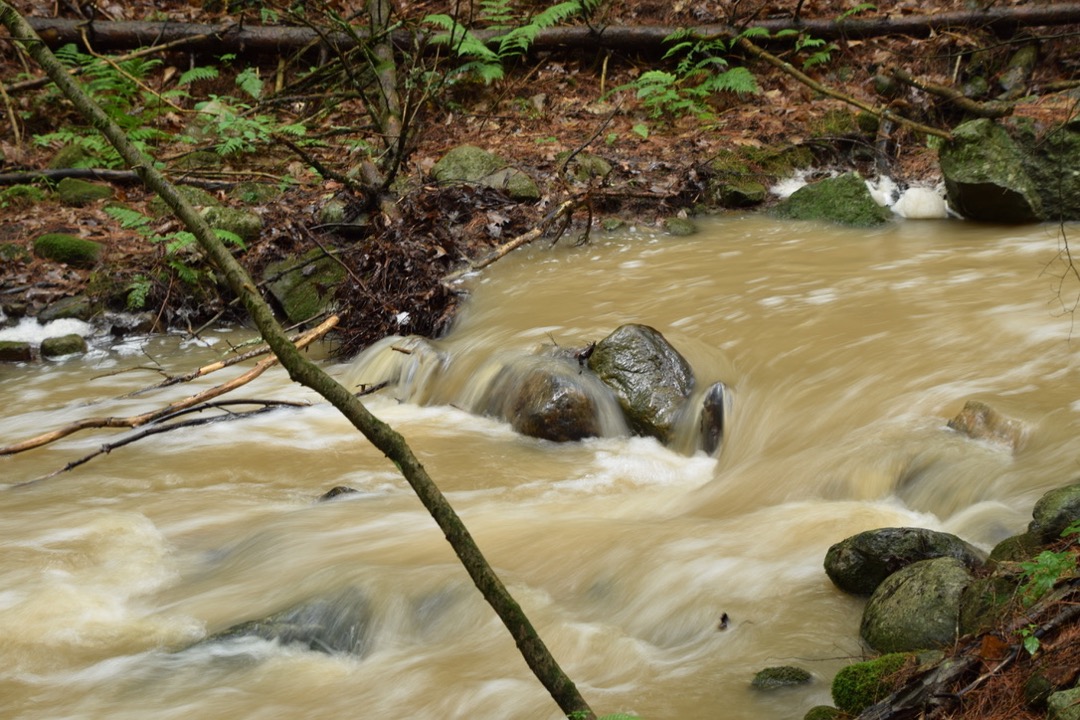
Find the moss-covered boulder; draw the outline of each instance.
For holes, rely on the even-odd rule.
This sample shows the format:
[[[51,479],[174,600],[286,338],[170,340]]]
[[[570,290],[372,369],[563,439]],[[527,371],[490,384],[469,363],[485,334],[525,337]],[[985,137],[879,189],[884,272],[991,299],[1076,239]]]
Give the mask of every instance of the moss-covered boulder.
[[[914,563],[890,575],[875,590],[865,607],[860,627],[860,635],[869,646],[884,653],[948,647],[956,640],[959,621],[960,598],[964,590],[972,582],[973,576],[963,562],[952,557],[940,557]]]
[[[60,148],[48,163],[48,169],[76,169],[100,167],[102,162],[100,156],[81,143],[71,143]]]
[[[0,340],[0,362],[27,362],[32,360],[32,347],[29,342]]]
[[[613,390],[630,428],[636,434],[654,437],[665,443],[670,440],[677,421],[683,411],[694,384],[694,374],[689,364],[660,332],[648,326],[637,324],[628,324],[620,327],[596,344],[588,359],[588,367],[602,382]]]
[[[832,698],[838,709],[852,716],[856,716],[867,708],[885,698],[897,688],[893,679],[897,674],[912,657],[906,653],[889,653],[874,659],[849,665],[841,669],[834,678],[831,688]]]
[[[517,200],[528,201],[539,199],[541,194],[538,186],[527,174],[520,170],[512,167],[502,158],[475,146],[463,145],[452,149],[432,167],[432,178],[441,183],[461,182],[481,185],[505,191],[509,197]]]
[[[900,527],[869,530],[850,537],[830,547],[824,561],[825,571],[834,584],[843,591],[859,595],[870,595],[891,574],[916,562],[939,557],[953,557],[972,570],[982,566],[985,561],[985,553],[955,535],[923,528]]]
[[[200,213],[210,226],[215,229],[222,230],[235,234],[245,241],[251,241],[257,239],[263,228],[263,222],[261,216],[251,211],[221,206],[209,206],[203,208]]]
[[[758,689],[767,690],[804,685],[811,683],[813,676],[807,670],[794,666],[775,666],[760,670],[754,676],[751,682],[751,686]]]
[[[41,344],[40,350],[42,358],[53,358],[70,355],[79,354],[84,354],[88,348],[86,341],[81,335],[73,333],[57,337],[53,337],[44,339]]]
[[[307,321],[325,311],[332,303],[337,287],[344,277],[344,271],[340,264],[325,255],[321,249],[313,249],[301,257],[285,259],[267,266],[262,274],[267,287],[290,323],[299,323]]]
[[[58,320],[72,319],[86,321],[94,315],[95,308],[93,303],[87,295],[82,293],[75,295],[61,298],[51,303],[39,312],[37,317],[40,322],[46,323]]]
[[[691,219],[676,216],[664,219],[663,224],[663,228],[668,234],[676,236],[688,236],[698,233],[697,225]]]
[[[776,205],[772,212],[776,217],[801,220],[815,220],[832,222],[844,225],[868,227],[884,223],[892,217],[891,211],[878,205],[871,196],[862,177],[856,173],[846,173],[841,175],[804,186]]]
[[[964,123],[953,130],[952,139],[946,142],[939,151],[939,161],[951,207],[965,217],[975,220],[1005,223],[1021,223],[1038,221],[1043,215],[1042,202],[1036,185],[1026,168],[1027,153],[1014,140],[1003,126],[988,119],[978,119]]]
[[[0,209],[6,208],[15,210],[28,208],[46,199],[49,193],[33,185],[19,184],[0,190]]]
[[[207,191],[197,187],[186,185],[176,185],[176,191],[197,209],[210,207],[222,206],[216,196]],[[156,195],[147,202],[147,209],[156,217],[161,217],[172,213],[171,209],[160,197]]]
[[[101,244],[93,241],[83,239],[76,236],[64,233],[48,233],[38,237],[34,242],[34,253],[44,259],[84,268],[92,267],[99,259],[103,249]]]
[[[63,178],[57,185],[57,191],[60,202],[64,205],[78,207],[87,205],[99,200],[111,198],[113,194],[112,188],[106,185],[90,182],[75,178]]]
[[[1033,519],[1029,525],[1028,531],[1047,544],[1054,542],[1060,538],[1062,532],[1071,524],[1080,520],[1080,481],[1046,492],[1036,503],[1033,510]]]
[[[1047,720],[1080,720],[1080,687],[1050,694],[1047,700]]]

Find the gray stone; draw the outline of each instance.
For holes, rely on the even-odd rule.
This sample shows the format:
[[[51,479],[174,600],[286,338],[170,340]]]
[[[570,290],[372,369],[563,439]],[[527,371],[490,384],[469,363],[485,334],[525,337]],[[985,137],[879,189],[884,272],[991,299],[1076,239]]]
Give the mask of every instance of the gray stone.
[[[772,211],[775,216],[787,219],[828,221],[844,225],[868,227],[884,223],[892,217],[891,211],[878,205],[873,199],[862,177],[855,173],[848,173],[804,186],[779,203]]]
[[[1053,693],[1047,699],[1047,720],[1080,720],[1080,688]]]
[[[1033,519],[1029,525],[1028,532],[1036,536],[1044,543],[1052,543],[1059,539],[1062,532],[1072,523],[1080,520],[1080,482],[1075,482],[1069,485],[1052,490],[1044,494],[1036,503],[1033,510]]]
[[[88,348],[86,341],[81,335],[75,334],[69,334],[63,336],[47,338],[42,341],[40,350],[43,358],[54,358],[68,355],[79,354],[84,354]]]
[[[474,146],[464,145],[452,149],[433,166],[431,174],[433,178],[441,183],[462,182],[482,185],[506,191],[511,198],[522,200],[534,200],[540,198],[540,191],[535,182],[525,173],[515,168],[509,167],[507,162],[500,157]]]
[[[38,319],[42,324],[62,319],[74,319],[86,321],[94,315],[94,307],[88,296],[82,294],[59,299],[49,305],[38,314]]]
[[[922,528],[901,527],[869,530],[850,537],[830,547],[825,558],[824,565],[827,575],[838,588],[852,594],[867,595],[872,594],[886,578],[903,568],[917,562],[933,558],[950,557],[973,569],[980,567],[985,561],[985,553],[954,535]]]
[[[263,228],[262,216],[250,211],[220,206],[209,206],[202,209],[200,213],[212,228],[231,232],[246,241],[251,241],[257,239]]]
[[[860,629],[861,638],[879,652],[888,653],[947,647],[956,641],[958,630],[960,597],[972,580],[972,575],[961,561],[951,557],[940,557],[914,563],[890,575],[877,587],[865,607]]]
[[[1026,154],[1002,126],[988,119],[979,119],[964,123],[953,130],[952,139],[944,144],[939,152],[939,160],[950,205],[955,211],[970,219],[990,222],[1013,223],[1035,222],[1043,215],[1042,203],[1034,181],[1025,169]]]
[[[694,384],[694,376],[690,365],[657,330],[641,324],[628,324],[620,327],[597,344],[588,359],[588,365],[591,371],[613,390],[632,432],[668,442]]]

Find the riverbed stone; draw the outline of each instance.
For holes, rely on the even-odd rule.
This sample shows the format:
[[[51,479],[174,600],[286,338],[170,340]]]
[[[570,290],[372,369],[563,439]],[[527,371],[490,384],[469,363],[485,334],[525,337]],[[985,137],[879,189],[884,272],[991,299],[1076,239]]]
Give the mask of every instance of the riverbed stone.
[[[939,152],[939,161],[950,206],[964,217],[974,220],[1003,223],[1024,223],[1038,221],[1043,215],[1042,202],[1035,183],[1026,169],[1026,153],[1014,140],[1002,125],[986,118],[964,122],[952,131],[952,139],[945,142]]]
[[[86,341],[81,335],[74,333],[56,337],[46,338],[41,342],[40,350],[42,358],[53,358],[70,355],[79,354],[84,354],[88,348]]]
[[[99,259],[103,248],[101,244],[66,233],[46,233],[36,238],[34,242],[34,252],[41,258],[67,264],[75,267],[88,268],[93,266]]]
[[[590,391],[576,371],[555,367],[538,366],[525,373],[509,392],[504,402],[502,414],[516,431],[524,435],[559,442],[576,441],[601,435],[601,430],[597,405]]]
[[[638,324],[628,324],[620,327],[596,344],[588,359],[588,367],[602,382],[613,390],[630,428],[635,434],[654,437],[665,443],[669,441],[694,384],[694,376],[691,366],[660,332],[649,326]]]
[[[874,592],[885,579],[899,570],[917,562],[940,557],[955,558],[969,568],[976,569],[984,565],[986,554],[955,535],[923,528],[896,527],[871,530],[857,534],[831,546],[826,555],[824,565],[827,575],[838,588],[846,592],[859,595],[868,595]]]
[[[290,323],[299,323],[309,320],[328,309],[333,302],[337,287],[344,277],[344,269],[320,249],[316,248],[299,257],[291,257],[268,265],[263,272],[263,278],[270,293],[275,299]]]
[[[688,236],[698,233],[697,225],[691,219],[676,216],[667,218],[663,222],[663,227],[668,234],[678,236]]]
[[[87,321],[94,315],[94,307],[92,302],[86,294],[81,293],[73,296],[61,298],[47,306],[38,313],[37,318],[41,323],[48,323],[56,320],[69,319]]]
[[[702,402],[700,429],[703,450],[711,456],[719,449],[723,440],[726,417],[730,403],[730,396],[727,386],[722,382],[716,382],[705,391]]]
[[[109,186],[69,177],[61,179],[57,185],[57,191],[60,202],[64,205],[76,207],[84,206],[96,201],[112,197],[113,191]]]
[[[972,575],[964,563],[954,557],[940,557],[913,563],[887,577],[872,594],[864,610],[859,633],[867,644],[878,652],[900,652],[947,647],[956,641],[958,628],[960,599],[964,589],[972,582]]]
[[[29,342],[17,341],[8,341],[4,340],[0,342],[0,362],[27,362],[32,360],[32,347]]]
[[[510,167],[508,162],[496,155],[475,146],[463,145],[450,150],[433,167],[431,173],[433,178],[441,183],[463,182],[481,185],[505,191],[513,199],[526,201],[539,199],[540,191],[535,182],[524,172],[516,168]]]
[[[844,225],[867,227],[886,223],[892,216],[891,211],[878,205],[873,199],[863,178],[857,173],[849,172],[833,178],[829,178],[804,186],[779,203],[772,211],[775,216],[789,219],[826,221]]]
[[[986,403],[969,399],[958,414],[947,423],[947,427],[976,440],[980,440],[1003,446],[1013,451],[1019,449],[1025,437],[1023,424],[1018,420],[1004,416]]]
[[[752,687],[763,690],[772,690],[809,684],[814,677],[807,670],[794,666],[785,665],[765,668],[756,673],[751,682]]]
[[[1063,531],[1071,524],[1080,520],[1080,481],[1047,492],[1037,501],[1033,509],[1033,518],[1027,530],[1036,536],[1045,544],[1053,543],[1059,539]]]

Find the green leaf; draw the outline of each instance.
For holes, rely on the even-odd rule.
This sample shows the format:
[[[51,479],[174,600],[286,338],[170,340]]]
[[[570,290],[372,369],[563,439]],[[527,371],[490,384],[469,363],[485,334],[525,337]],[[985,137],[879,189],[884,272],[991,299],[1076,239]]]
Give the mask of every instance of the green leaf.
[[[648,126],[642,123],[634,125],[631,129],[632,132],[636,134],[643,139],[647,139],[649,136],[649,130]]]
[[[259,76],[257,69],[249,67],[239,73],[235,80],[236,85],[242,90],[253,98],[257,99],[261,97],[264,85],[262,80]]]

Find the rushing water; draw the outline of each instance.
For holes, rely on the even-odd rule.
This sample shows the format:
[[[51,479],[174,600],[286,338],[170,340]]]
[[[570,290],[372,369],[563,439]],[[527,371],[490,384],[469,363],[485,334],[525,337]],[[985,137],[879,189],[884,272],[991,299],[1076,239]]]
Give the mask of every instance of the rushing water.
[[[453,331],[435,345],[455,360],[435,384],[408,383],[365,398],[372,410],[404,433],[589,703],[600,713],[627,711],[655,720],[800,718],[810,706],[828,702],[831,675],[862,650],[857,637],[861,601],[836,592],[821,570],[828,546],[858,530],[913,524],[953,532],[985,548],[1025,526],[1034,499],[1078,472],[1079,403],[1070,314],[1061,314],[1056,285],[1057,227],[1000,228],[953,221],[904,222],[869,231],[743,218],[717,219],[688,240],[641,234],[596,238],[586,247],[533,248],[501,260],[481,278]],[[274,369],[237,394],[311,401],[313,406],[152,436],[50,479],[15,489],[128,433],[86,432],[0,462],[0,715],[6,718],[387,718],[552,719],[560,716],[395,469],[317,398]],[[545,343],[577,348],[629,321],[653,325],[689,359],[701,385],[721,379],[733,389],[734,404],[719,458],[667,449],[650,439],[611,437],[561,445],[517,436],[505,423],[465,412],[487,357],[528,353]],[[84,358],[0,368],[0,444],[13,442],[77,419],[144,412],[238,373],[230,369],[188,385],[132,396],[125,394],[216,358],[243,333],[220,333],[210,348],[166,336],[99,348]],[[348,588],[364,600],[368,621],[364,656],[330,655],[259,640],[196,644],[210,633]],[[1018,452],[967,439],[944,427],[968,399],[980,399],[1024,423],[1027,436]],[[800,665],[816,677],[809,687],[769,694],[749,688],[754,671],[778,663]],[[327,367],[354,387],[377,380],[376,358]],[[329,503],[313,501],[336,484],[361,491]]]

